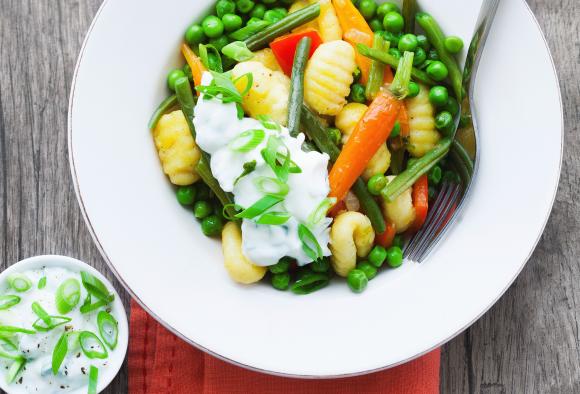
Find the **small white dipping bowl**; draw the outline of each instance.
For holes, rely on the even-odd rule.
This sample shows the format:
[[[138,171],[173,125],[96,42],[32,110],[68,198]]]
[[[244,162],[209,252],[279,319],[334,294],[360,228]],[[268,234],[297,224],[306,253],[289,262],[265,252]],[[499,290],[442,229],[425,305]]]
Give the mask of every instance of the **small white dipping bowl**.
[[[123,363],[126,353],[128,345],[128,324],[126,312],[118,293],[110,282],[99,272],[87,264],[79,260],[68,257],[56,255],[41,255],[22,260],[12,265],[0,274],[0,283],[3,283],[9,275],[30,270],[40,269],[44,267],[59,267],[67,269],[74,272],[86,271],[101,280],[114,295],[113,308],[116,312],[115,317],[118,321],[118,327],[119,333],[117,346],[114,351],[109,352],[109,364],[108,368],[99,371],[97,390],[99,392],[103,391],[110,383],[118,373]],[[0,388],[8,393],[22,392],[18,390],[14,392],[14,388],[19,386],[8,385],[4,378],[0,376]],[[87,386],[73,391],[68,391],[62,390],[62,394],[83,394],[87,392]]]

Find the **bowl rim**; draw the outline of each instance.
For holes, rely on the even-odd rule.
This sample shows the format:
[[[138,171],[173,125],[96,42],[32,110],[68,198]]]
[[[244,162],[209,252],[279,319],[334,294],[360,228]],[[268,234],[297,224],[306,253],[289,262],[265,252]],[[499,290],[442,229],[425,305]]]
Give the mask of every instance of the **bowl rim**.
[[[282,377],[308,379],[330,379],[360,376],[385,370],[404,364],[420,357],[438,348],[452,340],[476,322],[503,296],[519,275],[531,257],[540,240],[551,214],[558,190],[562,167],[565,128],[562,96],[559,79],[552,54],[543,30],[527,2],[524,0],[520,0],[539,32],[548,54],[553,74],[558,87],[558,102],[561,121],[559,161],[558,165],[557,178],[550,202],[550,209],[543,220],[542,225],[528,254],[512,277],[498,295],[478,314],[464,326],[433,346],[401,361],[377,368],[352,373],[323,375],[316,375],[285,373],[259,368],[245,364],[224,356],[197,343],[186,336],[163,320],[146,305],[133,291],[118,272],[103,247],[96,233],[89,217],[80,191],[72,145],[72,116],[78,71],[90,36],[102,12],[110,1],[104,0],[95,15],[88,29],[82,44],[75,66],[70,91],[67,121],[67,139],[69,164],[76,197],[84,220],[95,245],[109,268],[131,297],[142,308],[166,329],[188,344],[221,360],[242,368],[252,371]]]
[[[4,280],[8,275],[17,272],[22,272],[29,269],[37,269],[43,266],[60,267],[69,269],[73,271],[78,272],[85,270],[96,276],[108,286],[112,291],[115,297],[114,304],[119,312],[117,318],[119,326],[120,339],[118,343],[125,346],[116,348],[114,361],[113,368],[108,369],[108,373],[103,375],[107,378],[105,380],[99,373],[99,383],[104,384],[99,392],[105,390],[118,374],[124,362],[127,352],[129,340],[129,328],[126,311],[117,291],[110,281],[101,273],[97,269],[82,261],[71,257],[60,255],[39,255],[26,258],[13,264],[0,273],[0,281]],[[5,383],[4,379],[0,379],[0,389],[10,392],[8,384]],[[86,388],[86,385],[72,392],[80,392]]]

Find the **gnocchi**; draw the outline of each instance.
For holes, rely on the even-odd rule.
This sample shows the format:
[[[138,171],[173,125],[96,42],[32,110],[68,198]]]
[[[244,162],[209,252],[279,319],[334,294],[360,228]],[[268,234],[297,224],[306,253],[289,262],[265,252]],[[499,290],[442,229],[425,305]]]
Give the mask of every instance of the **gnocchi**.
[[[253,263],[242,254],[242,242],[241,231],[237,223],[232,222],[228,222],[224,227],[222,231],[222,248],[224,256],[224,265],[231,279],[238,283],[245,284],[249,284],[257,282],[263,278],[267,271],[267,267],[258,266]]]
[[[266,48],[261,50],[254,52],[254,57],[250,60],[255,61],[260,63],[270,70],[282,72],[282,70],[277,61],[274,55],[272,50],[270,48]]]
[[[349,212],[340,213],[335,219],[330,232],[330,249],[332,253],[331,258],[331,263],[336,273],[345,278],[351,270],[355,268],[356,264],[357,256],[364,257],[369,253],[374,243],[375,233],[368,217],[358,212]]]
[[[303,0],[299,0],[292,4],[288,12],[291,13],[297,11],[311,4],[318,2],[320,5],[320,14],[318,18],[294,30],[294,32],[299,32],[310,29],[314,29],[318,31],[323,42],[333,41],[342,39],[342,30],[338,18],[331,0],[309,0],[311,1]]]
[[[421,157],[436,145],[441,138],[440,133],[435,129],[434,109],[429,100],[429,88],[421,84],[419,93],[416,97],[406,100],[407,109],[409,118],[409,126],[410,130],[409,139],[409,143],[407,149],[410,154],[414,157]]]
[[[245,111],[251,116],[255,118],[261,115],[268,115],[275,121],[283,125],[287,125],[288,105],[290,86],[290,79],[281,72],[271,70],[258,61],[239,62],[233,69],[232,72],[233,79],[238,78],[244,74],[251,73],[253,77],[253,84],[249,92],[244,96],[242,105]],[[242,91],[247,83],[245,79],[238,81],[238,90]]]
[[[406,190],[393,201],[389,202],[383,199],[382,202],[383,213],[386,219],[394,224],[396,229],[397,233],[401,233],[407,230],[415,220],[416,214],[412,199],[412,187]],[[395,177],[393,176],[388,176],[387,178],[390,183]]]
[[[368,108],[366,105],[358,103],[348,103],[336,117],[335,122],[336,127],[342,132],[342,142],[346,144],[357,124]],[[368,180],[374,175],[379,174],[384,174],[389,168],[391,160],[391,155],[385,143],[381,145],[378,150],[369,162],[362,175],[363,179]]]
[[[304,78],[304,95],[306,103],[312,108],[322,115],[337,115],[347,103],[346,97],[350,94],[350,87],[353,81],[353,73],[356,69],[355,56],[355,51],[351,45],[343,41],[339,40],[325,43],[319,46],[312,56],[306,68]]]
[[[200,176],[195,172],[195,167],[201,156],[201,152],[197,146],[192,136],[185,118],[181,110],[176,110],[161,117],[153,131],[154,140],[162,166],[164,172],[170,179],[173,184],[182,186],[192,184],[198,180]]]

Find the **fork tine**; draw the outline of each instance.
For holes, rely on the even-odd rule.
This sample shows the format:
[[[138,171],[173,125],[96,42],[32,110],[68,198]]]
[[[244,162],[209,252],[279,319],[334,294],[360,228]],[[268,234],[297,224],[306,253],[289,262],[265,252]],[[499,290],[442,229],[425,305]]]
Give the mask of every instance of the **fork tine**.
[[[442,186],[442,188],[435,201],[432,208],[429,211],[425,222],[423,227],[414,235],[410,241],[406,246],[404,250],[404,254],[407,258],[410,255],[412,255],[422,239],[423,239],[423,235],[428,227],[433,220],[435,213],[439,211],[441,205],[445,197],[449,194],[450,184],[446,182]]]
[[[461,187],[458,185],[453,185],[448,199],[447,198],[437,218],[425,234],[424,240],[416,252],[413,257],[417,262],[421,262],[425,256],[425,252],[429,249],[429,246],[433,243],[442,227],[444,227],[451,211],[461,196]]]

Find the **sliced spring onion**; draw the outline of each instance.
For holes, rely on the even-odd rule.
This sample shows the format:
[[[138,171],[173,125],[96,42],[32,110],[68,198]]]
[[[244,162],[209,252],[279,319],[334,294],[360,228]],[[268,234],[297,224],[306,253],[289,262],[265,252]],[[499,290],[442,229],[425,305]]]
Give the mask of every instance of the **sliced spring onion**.
[[[251,52],[243,41],[235,41],[222,48],[222,53],[226,56],[238,62],[242,62],[247,61],[253,58],[254,54]]]
[[[251,129],[253,130],[248,130],[241,133],[229,142],[228,146],[231,150],[239,152],[245,153],[249,152],[253,150],[261,144],[265,137],[265,132],[261,129]]]
[[[47,280],[47,278],[46,277],[42,277],[39,281],[37,287],[39,288],[37,289],[42,289],[46,286]]]
[[[96,297],[101,300],[110,298],[111,296],[109,291],[102,281],[97,278],[93,275],[85,271],[80,271],[83,286],[85,287],[88,293]]]
[[[314,211],[310,214],[308,218],[308,222],[312,224],[318,224],[321,220],[325,218],[327,214],[329,209],[334,206],[336,202],[336,198],[325,198]]]
[[[29,278],[24,275],[19,273],[15,273],[10,275],[7,280],[11,288],[18,292],[25,292],[32,287],[32,283]]]
[[[19,333],[26,334],[33,334],[37,333],[35,331],[13,326],[4,325],[0,325],[0,336],[2,336],[5,334]]]
[[[308,274],[305,275],[296,281],[291,287],[291,291],[296,294],[300,295],[304,295],[309,294],[321,289],[326,286],[329,282],[329,278],[326,274],[316,273]]]
[[[242,102],[242,96],[234,84],[229,73],[221,73],[210,71],[213,78],[209,85],[196,86],[197,91],[204,94],[204,99],[211,99],[221,94],[221,100],[225,103],[229,103],[233,102],[238,103]],[[251,79],[253,84],[253,77],[249,73],[250,77],[245,77]],[[243,77],[242,75],[238,79]]]
[[[239,212],[243,209],[242,207],[234,203],[229,203],[231,204],[226,204],[222,209],[222,214],[224,218],[230,221],[236,221],[239,219],[234,216],[230,215],[231,211],[235,212]]]
[[[255,179],[254,183],[256,187],[261,193],[279,197],[283,197],[287,195],[289,191],[288,185],[275,178],[262,176]]]
[[[14,295],[7,295],[3,296],[0,296],[0,310],[4,310],[18,304],[21,300],[22,299],[18,296]]]
[[[69,278],[60,284],[56,291],[55,296],[55,301],[56,307],[59,313],[64,314],[68,313],[77,305],[80,300],[81,291],[80,289],[80,285],[77,279]]]
[[[200,44],[199,47],[199,57],[206,69],[216,72],[223,73],[223,67],[220,53],[213,45],[209,44],[208,45]],[[214,57],[215,62],[213,63],[209,60],[210,52]]]
[[[88,390],[88,394],[96,394],[97,392],[98,372],[98,368],[92,365],[91,364],[89,371],[89,379]]]
[[[292,162],[290,156],[290,151],[284,144],[280,137],[272,135],[268,138],[267,146],[261,151],[262,157],[275,174],[280,181],[285,182],[288,180],[288,176],[290,172],[290,167]]]
[[[309,228],[303,224],[298,225],[298,236],[302,243],[302,248],[306,255],[314,261],[318,259],[323,257],[322,249],[318,242],[316,238]]]
[[[241,212],[235,215],[236,218],[248,219],[252,219],[260,215],[270,208],[284,200],[279,197],[274,196],[266,195],[251,206],[247,208]]]
[[[52,371],[54,375],[57,375],[59,369],[62,363],[68,352],[68,335],[65,331],[61,336],[56,344],[52,354]]]
[[[243,172],[235,179],[234,184],[235,186],[240,179],[249,174],[255,170],[257,164],[256,160],[252,160],[252,161],[244,163],[243,166]],[[226,204],[229,205],[231,204]]]
[[[49,316],[50,319],[48,325],[42,318],[38,318],[33,324],[33,327],[39,332],[47,332],[59,326],[67,323],[71,321],[72,319],[68,317],[64,316]]]
[[[8,383],[12,383],[23,369],[26,363],[26,359],[23,357],[21,357],[16,360],[12,364],[8,370],[6,377],[7,384]]]
[[[110,295],[109,298],[105,299],[98,300],[97,302],[90,304],[86,304],[84,303],[80,308],[80,313],[85,314],[104,306],[108,305],[110,303],[114,300],[114,295]]]
[[[9,338],[0,337],[0,358],[10,359],[17,360],[23,356],[19,352],[18,348]]]
[[[100,311],[97,316],[97,322],[99,330],[100,335],[103,340],[108,347],[112,350],[114,350],[117,344],[118,338],[118,323],[116,319],[109,313],[105,311]]]
[[[233,81],[234,85],[241,81],[245,79],[246,81],[246,85],[245,87],[240,94],[241,98],[248,94],[251,89],[253,85],[253,74],[251,73],[247,73],[240,76]]]
[[[89,331],[83,331],[79,333],[79,340],[80,346],[83,352],[88,358],[93,359],[104,359],[108,357],[108,353],[104,345],[100,339],[93,333]]]
[[[265,115],[258,115],[257,118],[261,123],[264,128],[271,130],[281,131],[281,126],[270,117],[271,116]]]
[[[51,318],[49,314],[45,311],[39,303],[35,301],[36,302],[33,302],[31,306],[32,310],[39,318],[45,322],[47,326],[51,326]]]
[[[411,77],[413,66],[414,52],[405,51],[399,62],[396,73],[390,88],[391,91],[397,99],[401,100],[408,96],[409,91],[408,87]]]
[[[285,223],[290,219],[290,214],[283,212],[268,212],[257,218],[259,219],[255,222],[259,224],[270,225],[281,225]]]

